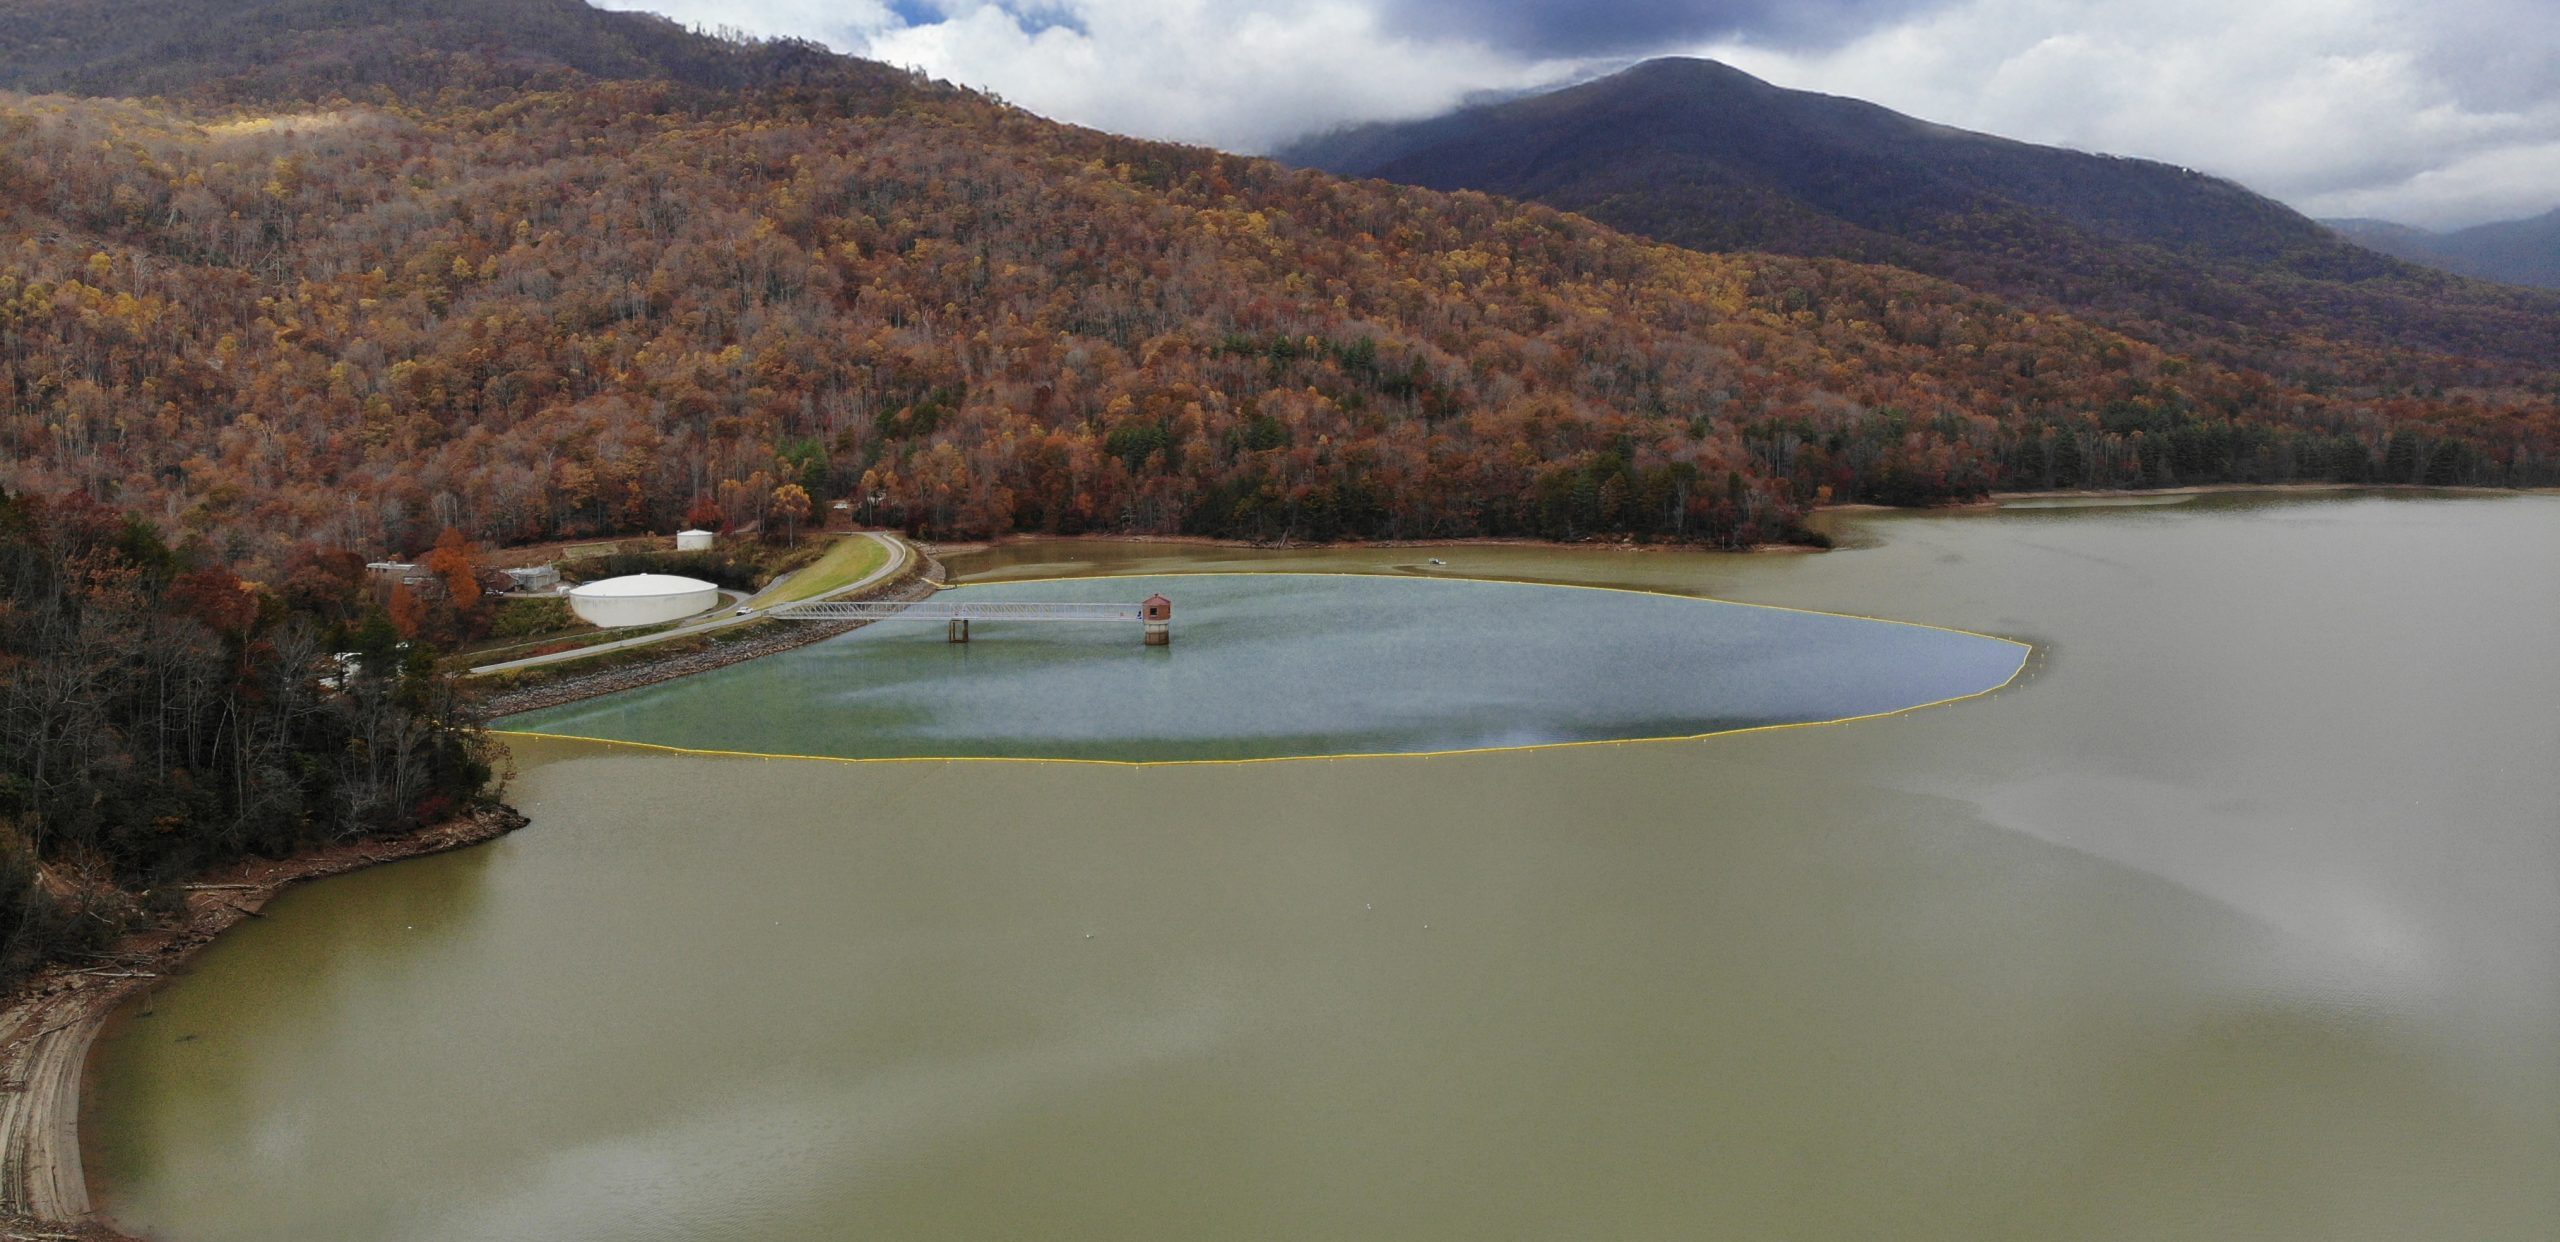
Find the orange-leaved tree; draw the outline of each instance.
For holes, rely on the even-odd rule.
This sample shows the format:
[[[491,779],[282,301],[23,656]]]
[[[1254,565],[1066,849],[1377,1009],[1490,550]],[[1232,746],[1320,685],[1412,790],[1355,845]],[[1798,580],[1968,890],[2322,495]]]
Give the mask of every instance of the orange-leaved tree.
[[[792,546],[796,546],[796,527],[809,516],[813,507],[812,498],[806,489],[795,483],[786,483],[773,490],[773,510],[785,520],[788,539]]]
[[[436,575],[444,584],[456,614],[468,614],[477,606],[481,594],[478,582],[477,551],[459,530],[448,526],[440,534],[433,548],[422,560],[422,566]]]

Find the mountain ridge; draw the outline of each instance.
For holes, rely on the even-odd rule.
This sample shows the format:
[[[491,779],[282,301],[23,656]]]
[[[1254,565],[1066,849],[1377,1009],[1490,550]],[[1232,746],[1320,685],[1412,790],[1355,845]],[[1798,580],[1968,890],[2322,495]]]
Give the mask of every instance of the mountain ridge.
[[[2537,216],[2487,223],[2449,231],[2429,230],[2382,220],[2338,219],[2322,221],[2354,242],[2409,261],[2474,278],[2560,290],[2560,208]]]
[[[2560,299],[2458,281],[2351,244],[2309,218],[2224,179],[2157,162],[2047,147],[1924,121],[1864,101],[1781,88],[1718,62],[1667,58],[1547,94],[1418,121],[1357,127],[1281,149],[1283,162],[1446,190],[1475,189],[1562,206],[1638,234],[1710,252],[1759,250],[1894,264],[2039,305],[2085,313],[2164,346],[2201,349],[2231,362],[2280,368],[2288,340],[2308,333],[2361,349],[2416,350],[2439,355],[2428,369],[2446,381],[2480,378],[2460,361],[2472,358],[2507,376],[2544,368],[2560,340]]]
[[[647,12],[601,10],[579,0],[159,0],[146,4],[104,5],[71,0],[10,0],[0,10],[0,89],[112,97],[185,96],[201,101],[241,102],[336,93],[360,100],[446,89],[525,89],[590,80],[661,79],[698,87],[736,89],[791,81],[811,74],[896,73],[805,41],[711,34]]]
[[[2560,481],[2560,407],[2520,386],[2445,391],[2340,379],[2316,383],[2152,346],[2113,329],[1896,268],[1773,254],[1712,255],[1647,241],[1539,204],[1336,178],[1260,160],[1070,127],[874,64],[784,48],[805,67],[746,86],[593,77],[570,64],[596,26],[538,27],[524,46],[477,47],[395,6],[382,25],[302,26],[316,0],[232,0],[232,10],[292,15],[222,44],[154,99],[0,96],[0,391],[0,487],[108,498],[268,567],[291,564],[297,540],[414,553],[445,530],[502,544],[761,518],[782,486],[878,500],[878,516],[934,537],[1033,532],[1182,533],[1264,539],[1601,536],[1737,544],[1810,538],[1800,519],[1823,502],[1933,503],[2013,487],[2320,480],[2514,484]],[[350,99],[346,69],[388,49],[402,73]],[[274,42],[349,49],[298,82]],[[772,50],[686,35],[668,63]],[[112,26],[105,0],[44,0]]]

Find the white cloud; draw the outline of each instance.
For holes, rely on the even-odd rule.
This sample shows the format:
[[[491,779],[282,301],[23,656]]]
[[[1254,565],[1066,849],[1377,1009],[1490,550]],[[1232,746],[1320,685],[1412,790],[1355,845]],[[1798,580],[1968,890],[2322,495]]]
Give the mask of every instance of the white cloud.
[[[1001,5],[978,0],[933,0],[936,21],[909,24],[878,0],[839,5],[819,0],[600,0],[604,7],[652,10],[695,25],[733,25],[763,33],[814,38],[847,51],[985,90],[1045,116],[1121,133],[1258,152],[1318,129],[1367,120],[1422,117],[1447,110],[1477,90],[1519,89],[1570,78],[1574,62],[1521,58],[1461,37],[1423,41],[1390,31],[1376,6],[1359,0],[1049,0]]]
[[[2560,205],[2560,2],[2533,0],[1944,0],[1910,18],[1911,0],[1873,0],[1877,26],[1832,48],[1788,51],[1740,41],[1696,49],[1783,84],[1864,98],[1928,119],[2034,141],[2167,160],[2231,177],[2316,215],[2370,214],[2441,227],[2532,214]],[[1474,36],[1463,11],[1501,0],[1437,0],[1425,9],[1458,15],[1436,27],[1415,21],[1414,0],[902,0],[603,0],[612,7],[649,8],[688,21],[796,35],[991,91],[1045,116],[1119,132],[1254,152],[1344,122],[1432,115],[1476,91],[1516,89],[1574,77],[1587,63]],[[1595,22],[1635,0],[1593,0]]]
[[[2033,141],[2167,160],[2228,176],[2316,215],[2376,214],[2439,227],[2539,212],[2560,204],[2560,176],[2530,153],[2560,141],[2560,80],[2523,81],[2530,61],[2476,60],[2477,28],[2450,4],[2420,10],[2404,0],[2150,0],[2137,4],[2085,0],[1961,0],[1937,12],[1826,52],[1787,54],[1729,45],[1701,50],[1782,84],[1857,96],[1934,120]],[[2540,8],[2514,11],[2511,38],[2560,40],[2560,18]],[[2452,70],[2466,61],[2496,69],[2465,75]]]
[[[888,32],[871,41],[870,54],[893,63],[918,65],[938,76],[986,87],[1035,112],[1112,131],[1254,151],[1329,125],[1366,119],[1428,115],[1448,108],[1472,89],[1526,85],[1556,77],[1558,67],[1519,61],[1462,41],[1424,45],[1386,33],[1367,6],[1342,0],[1260,0],[1246,4],[1210,0],[1071,0],[1055,5],[1072,23],[1042,25],[990,4],[971,5],[945,21]]]
[[[2310,201],[2309,210],[2322,217],[2371,217],[2445,227],[2542,215],[2560,206],[2560,140],[2498,147],[2461,157],[2396,182],[2336,191]]]

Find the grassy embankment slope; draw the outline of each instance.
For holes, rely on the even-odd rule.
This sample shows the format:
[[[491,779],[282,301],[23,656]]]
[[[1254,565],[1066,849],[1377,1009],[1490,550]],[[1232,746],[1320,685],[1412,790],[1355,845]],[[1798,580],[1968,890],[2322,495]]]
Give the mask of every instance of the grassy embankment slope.
[[[766,607],[813,598],[856,582],[880,568],[888,560],[888,549],[878,540],[856,533],[842,536],[814,562],[770,584],[750,601],[753,606]]]

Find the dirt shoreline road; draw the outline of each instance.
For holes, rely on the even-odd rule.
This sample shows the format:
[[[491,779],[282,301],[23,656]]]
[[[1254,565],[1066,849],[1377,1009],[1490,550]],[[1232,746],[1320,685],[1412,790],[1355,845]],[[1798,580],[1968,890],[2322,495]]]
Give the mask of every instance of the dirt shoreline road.
[[[174,972],[222,932],[259,912],[275,895],[296,884],[377,865],[479,845],[512,831],[527,821],[502,804],[401,837],[350,842],[284,860],[247,860],[186,885],[186,913],[174,923],[128,934],[97,965],[49,967],[0,1000],[0,1238],[121,1242],[126,1236],[91,1218],[92,1204],[79,1152],[78,1110],[88,1051],[111,1013],[129,996]]]

